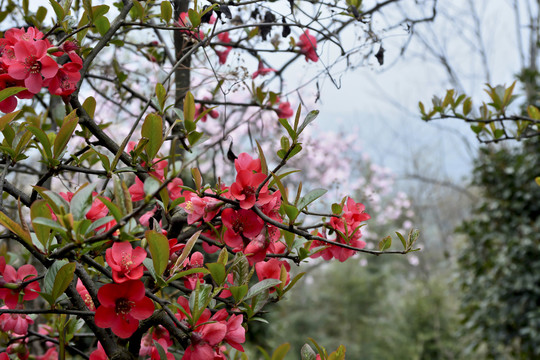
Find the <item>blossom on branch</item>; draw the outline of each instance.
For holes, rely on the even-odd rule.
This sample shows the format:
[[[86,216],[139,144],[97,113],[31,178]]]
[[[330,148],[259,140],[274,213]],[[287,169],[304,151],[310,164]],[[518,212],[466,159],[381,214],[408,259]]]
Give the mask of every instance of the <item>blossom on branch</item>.
[[[95,322],[98,327],[105,328],[111,328],[113,333],[122,338],[128,338],[137,330],[140,320],[146,319],[152,315],[155,309],[153,301],[145,296],[145,287],[142,281],[136,280],[129,280],[120,284],[111,283],[102,286],[98,292],[98,299],[101,305],[97,309],[95,315]]]

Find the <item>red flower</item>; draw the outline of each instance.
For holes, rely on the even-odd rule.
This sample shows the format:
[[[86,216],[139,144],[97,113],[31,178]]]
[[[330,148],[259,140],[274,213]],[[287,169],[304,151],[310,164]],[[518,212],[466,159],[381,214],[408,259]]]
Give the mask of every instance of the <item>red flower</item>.
[[[279,118],[283,118],[287,119],[293,116],[294,112],[289,102],[280,102],[278,108],[276,112]]]
[[[140,320],[146,319],[152,315],[155,309],[153,301],[145,296],[145,287],[142,281],[130,280],[119,284],[110,283],[101,287],[98,292],[98,298],[101,306],[97,308],[95,315],[95,322],[98,327],[105,328],[111,328],[113,333],[122,338],[128,338],[137,330]]]
[[[283,261],[273,258],[269,260],[264,262],[259,262],[255,264],[255,268],[259,281],[266,279],[280,279],[281,269],[283,266],[287,272],[287,277],[285,285],[290,282],[290,273],[289,275],[290,268],[290,264],[285,261]],[[270,292],[274,292],[273,288]]]
[[[6,265],[3,257],[0,257],[0,274],[4,278],[0,282],[0,284],[10,284],[16,289],[8,288],[0,288],[0,299],[3,299],[8,308],[13,309],[17,306],[19,299],[19,295],[21,291],[24,291],[23,300],[31,300],[36,299],[39,295],[40,287],[37,281],[32,282],[28,284],[23,288],[20,287],[22,283],[37,277],[38,273],[34,266],[28,264],[21,266],[17,271],[10,265]]]
[[[219,51],[221,50],[215,50],[215,51],[218,56],[220,65],[221,64],[225,64],[228,56],[233,47],[230,46],[224,46],[226,50]],[[231,42],[231,40],[228,32],[224,32],[217,35],[219,40],[223,43],[227,43],[227,44]]]
[[[43,80],[42,75],[46,79],[50,79],[56,75],[58,71],[58,65],[47,53],[48,43],[42,40],[33,42],[25,41],[18,41],[13,47],[15,55],[15,60],[6,61],[8,68],[8,74],[13,78],[17,80],[24,80],[25,87],[32,93],[36,94],[40,91],[43,85]]]
[[[200,268],[204,266],[204,255],[197,251],[192,254],[189,258],[184,261],[184,270],[195,268]],[[197,282],[204,283],[203,278],[204,275],[201,273],[196,273],[186,276],[184,279],[184,286],[190,290],[194,290],[197,284]]]
[[[181,186],[183,186],[183,182],[182,179],[178,178],[174,178],[167,186],[167,188],[169,192],[169,196],[171,200],[175,200],[183,196]]]
[[[300,53],[304,54],[306,61],[310,60],[314,62],[318,62],[318,56],[316,52],[317,44],[317,39],[313,36],[309,34],[309,30],[305,30],[304,34],[301,35],[296,45],[300,47]]]
[[[227,208],[222,211],[221,218],[223,223],[227,228],[227,229],[224,235],[224,239],[225,243],[236,251],[241,251],[244,247],[244,238],[248,239],[252,239],[259,235],[264,226],[264,222],[252,211],[243,209],[237,210],[231,208]]]
[[[91,353],[90,356],[90,360],[109,360],[100,342],[98,342],[98,348]]]
[[[276,70],[272,68],[265,68],[263,63],[261,60],[258,65],[258,70],[253,73],[252,78],[253,79],[257,78],[259,75],[262,76],[263,76],[271,72],[276,72]]]
[[[86,305],[90,311],[95,311],[96,309],[93,300],[88,291],[80,279],[78,279],[76,287],[76,289],[79,294],[84,301]]]
[[[237,159],[235,159],[235,168],[237,172],[243,171],[243,170],[255,172],[261,172],[261,164],[260,159],[253,159],[249,154],[245,153],[240,153],[242,154],[239,154]]]
[[[16,334],[23,335],[27,334],[29,325],[35,323],[30,317],[25,314],[3,313],[5,314],[0,315],[0,329],[4,332],[11,331]],[[8,309],[4,305],[1,309]]]
[[[113,280],[117,283],[122,283],[131,280],[137,280],[141,278],[143,274],[143,268],[142,263],[147,255],[146,251],[140,247],[133,248],[129,242],[115,242],[112,247],[106,250],[106,260],[113,272]]]
[[[184,203],[180,204],[180,207],[184,208],[188,215],[188,224],[192,224],[199,221],[202,217],[204,221],[211,221],[217,214],[221,205],[220,201],[214,198],[206,197],[201,198],[196,194],[192,192],[186,192],[184,195],[185,199]]]
[[[251,209],[255,204],[260,205],[264,205],[272,200],[271,194],[269,194],[267,184],[264,185],[259,192],[258,199],[256,197],[256,193],[259,186],[266,178],[266,175],[259,173],[253,173],[252,171],[245,170],[239,171],[236,177],[236,182],[231,185],[230,190],[232,196],[240,202],[240,207],[243,209]]]
[[[63,96],[67,96],[73,93],[76,89],[76,85],[79,80],[81,76],[80,72],[83,63],[81,58],[74,52],[70,52],[69,56],[72,62],[66,64],[61,67],[55,77],[54,77],[47,82],[50,92],[55,95]]]

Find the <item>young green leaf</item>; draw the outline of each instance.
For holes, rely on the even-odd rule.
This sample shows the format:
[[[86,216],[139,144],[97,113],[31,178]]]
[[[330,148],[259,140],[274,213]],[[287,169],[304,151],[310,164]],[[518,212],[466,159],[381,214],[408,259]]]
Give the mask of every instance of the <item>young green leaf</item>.
[[[162,234],[158,233],[153,230],[149,230],[145,232],[145,236],[148,242],[149,247],[153,262],[155,272],[159,276],[161,276],[165,270],[167,266],[169,257],[169,247],[167,238]]]

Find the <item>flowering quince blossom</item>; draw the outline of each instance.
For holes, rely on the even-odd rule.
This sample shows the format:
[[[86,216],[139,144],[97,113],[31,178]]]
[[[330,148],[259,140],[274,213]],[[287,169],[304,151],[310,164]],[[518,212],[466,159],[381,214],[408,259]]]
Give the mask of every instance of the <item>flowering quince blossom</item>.
[[[195,252],[188,258],[184,261],[184,270],[187,270],[195,268],[202,268],[204,265],[204,255],[198,251]],[[196,288],[197,282],[204,283],[203,278],[204,275],[201,273],[195,273],[184,277],[184,286],[192,291]]]
[[[34,42],[24,41],[18,41],[13,47],[15,55],[15,59],[5,59],[8,66],[8,74],[13,78],[17,80],[24,80],[25,87],[32,93],[37,94],[41,89],[43,85],[43,78],[48,79],[52,78],[57,74],[59,66],[47,53],[47,42],[40,40]]]
[[[219,200],[209,197],[200,197],[195,193],[188,191],[184,193],[185,202],[179,205],[188,213],[188,224],[192,224],[198,221],[202,218],[205,222],[211,221],[217,214],[222,204]]]
[[[190,326],[193,330],[191,336],[191,344],[185,351],[182,360],[214,360],[216,355],[219,356],[221,351],[219,344],[224,341],[239,351],[244,351],[241,343],[245,342],[245,329],[241,326],[243,319],[243,315],[233,315],[226,321],[228,314],[226,310],[222,309],[216,312],[212,317],[209,309],[205,309],[195,325],[196,326]],[[180,297],[177,302],[190,317],[191,315],[188,299]],[[184,321],[188,318],[180,309],[177,317],[180,321]]]
[[[97,349],[93,351],[90,355],[90,360],[109,360],[100,342],[98,342],[97,347]]]
[[[0,315],[0,329],[4,332],[10,331],[16,334],[22,335],[26,335],[28,331],[28,325],[35,323],[28,315],[24,314],[5,313]],[[2,306],[0,309],[8,309],[8,306]]]
[[[143,267],[142,263],[147,255],[146,251],[140,247],[133,248],[129,242],[115,242],[112,247],[106,250],[106,260],[112,270],[113,276],[113,280],[117,283],[122,283],[131,280],[137,280],[141,278],[143,274]]]
[[[93,300],[88,291],[80,279],[78,279],[76,287],[76,289],[79,294],[84,301],[86,305],[90,311],[95,311],[96,309]]]
[[[345,235],[346,238],[337,233],[335,241],[361,249],[365,247],[366,243],[360,239],[362,234],[359,228],[362,222],[371,219],[370,215],[365,212],[365,207],[362,203],[357,203],[349,197],[343,209],[343,214],[341,218],[336,217],[332,217],[328,225],[332,228]],[[310,256],[314,258],[321,256],[326,260],[330,260],[331,258],[335,258],[342,262],[355,254],[354,250],[338,246],[333,244],[329,245],[322,241],[315,240],[311,245],[311,249],[322,246],[326,246],[326,248]],[[326,238],[326,235],[318,233],[319,236]]]
[[[237,252],[243,250],[245,246],[244,238],[248,241],[255,238],[256,236],[260,234],[264,226],[264,222],[252,211],[243,209],[235,210],[231,208],[227,208],[222,211],[221,218],[223,223],[227,229],[224,235],[224,240],[227,245],[233,248],[233,251]]]
[[[263,62],[261,61],[259,61],[258,68],[252,75],[252,79],[254,79],[258,77],[259,76],[264,76],[272,72],[276,72],[276,70],[272,68],[265,68]]]
[[[146,319],[152,315],[155,309],[153,301],[145,296],[145,287],[142,281],[136,280],[129,280],[119,284],[112,283],[104,285],[98,290],[98,299],[101,305],[97,309],[95,315],[95,322],[98,327],[105,328],[111,328],[112,332],[121,338],[128,338],[137,330],[140,320]]]
[[[318,56],[316,52],[317,45],[317,41],[315,37],[309,34],[309,30],[306,29],[302,35],[300,36],[299,40],[296,44],[300,49],[300,53],[306,56],[305,57],[306,62],[310,60],[314,62],[318,62]]]
[[[286,286],[290,281],[290,275],[289,273],[290,269],[290,265],[287,261],[281,260],[275,258],[263,262],[259,262],[255,264],[255,268],[259,281],[267,279],[280,279],[281,272],[281,268],[284,267],[287,273]],[[274,288],[270,290],[271,293],[275,291]]]
[[[294,115],[294,111],[291,107],[290,103],[288,101],[286,102],[280,102],[276,111],[277,114],[279,118],[283,118],[287,119],[293,116]]]
[[[57,348],[49,348],[45,354],[40,356],[38,356],[37,355],[36,360],[57,360],[59,355],[56,349]]]
[[[214,119],[220,118],[219,117],[219,113],[217,110],[213,109],[207,113],[200,118],[201,122],[206,122],[208,117],[209,116]],[[195,103],[195,119],[199,118],[200,115],[207,109],[204,104],[199,103]],[[203,99],[206,101],[211,100],[208,96]]]
[[[34,266],[27,264],[22,266],[16,271],[13,266],[6,264],[3,256],[0,256],[0,274],[2,277],[0,280],[0,299],[4,300],[6,306],[11,309],[17,308],[21,291],[25,292],[21,300],[35,300],[39,295],[40,287],[37,281],[34,281],[21,288],[22,283],[37,277],[38,273]],[[15,289],[5,287],[8,283]]]
[[[269,192],[267,184],[263,185],[256,199],[256,192],[261,183],[266,180],[266,175],[262,173],[254,173],[248,170],[242,170],[237,173],[236,180],[237,181],[230,186],[230,192],[233,198],[239,200],[241,209],[251,209],[255,204],[259,205],[263,205],[271,201],[272,197]]]
[[[224,64],[226,63],[228,56],[233,47],[229,46],[225,46],[225,50],[219,51],[221,50],[215,50],[216,54],[218,55],[219,63],[223,65]],[[228,32],[222,32],[224,33],[219,33],[217,36],[219,40],[223,43],[227,44],[231,42],[231,40]]]
[[[83,63],[81,58],[74,52],[70,52],[69,55],[71,62],[65,64],[60,67],[57,74],[53,78],[47,79],[46,85],[47,84],[50,92],[55,95],[63,96],[67,96],[73,93],[76,89],[76,85],[81,77],[80,71],[82,68]]]
[[[249,154],[245,153],[240,153],[242,154],[239,154],[237,159],[235,159],[235,168],[237,172],[244,171],[261,172],[261,164],[260,159],[253,159]]]

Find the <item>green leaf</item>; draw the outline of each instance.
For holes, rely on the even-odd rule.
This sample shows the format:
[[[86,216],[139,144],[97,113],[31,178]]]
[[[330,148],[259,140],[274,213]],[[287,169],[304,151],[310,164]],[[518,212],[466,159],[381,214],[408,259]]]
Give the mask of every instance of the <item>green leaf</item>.
[[[111,214],[115,219],[118,222],[120,222],[123,216],[121,211],[116,205],[106,198],[102,196],[98,196],[97,198],[106,206]]]
[[[301,349],[301,360],[316,360],[316,354],[313,349],[308,345],[310,344],[304,344],[302,348]]]
[[[19,93],[20,92],[27,89],[24,87],[9,87],[0,91],[0,102],[3,101],[8,98]]]
[[[273,353],[271,359],[272,360],[283,360],[290,349],[290,344],[288,343],[287,343],[280,345]]]
[[[65,16],[65,13],[62,7],[57,1],[53,0],[49,0],[50,3],[57,17],[57,21],[61,23]]]
[[[258,141],[256,141],[256,142],[258,149],[259,157],[261,164],[261,172],[266,175],[268,174],[268,168],[266,159],[264,155],[264,153]]]
[[[177,260],[174,266],[174,269],[179,269],[183,267],[183,263],[184,261],[189,255],[202,231],[203,230],[200,230],[193,234],[187,242],[181,254]]]
[[[66,229],[56,221],[52,220],[51,218],[41,217],[36,217],[31,223],[41,225],[47,227],[56,231],[64,234],[66,233]]]
[[[240,303],[248,292],[248,286],[244,284],[245,285],[235,286],[230,286],[228,289],[231,293],[232,294],[236,304]]]
[[[203,135],[203,133],[201,132],[193,131],[189,133],[187,137],[188,139],[189,144],[193,146],[194,145],[200,140]]]
[[[44,249],[46,249],[50,236],[51,231],[49,227],[34,222],[33,220],[39,217],[48,219],[52,221],[52,217],[49,208],[48,208],[45,200],[36,200],[31,206],[30,211],[32,222],[32,226],[37,237],[39,241],[43,246]]]
[[[167,355],[164,349],[158,341],[154,340],[153,341],[154,345],[158,351],[159,357],[160,360],[168,360]],[[168,2],[167,0],[166,2]]]
[[[22,110],[20,110],[6,114],[0,118],[0,131],[3,131],[6,125],[10,123],[21,111]]]
[[[251,298],[268,289],[270,289],[282,283],[282,281],[278,279],[266,279],[257,283],[250,288],[245,297],[244,300],[246,300]]]
[[[472,109],[472,99],[470,98],[466,98],[463,104],[463,115],[467,116],[471,111]]]
[[[326,194],[327,190],[325,189],[316,189],[309,192],[304,196],[301,198],[297,206],[300,211],[301,211],[314,201],[316,200],[325,194]]]
[[[164,109],[166,98],[166,91],[164,87],[161,83],[157,83],[155,89],[156,95],[160,109],[161,109],[162,112]],[[169,8],[171,6],[169,1],[164,1],[162,2],[162,6],[163,8],[163,4],[169,4]]]
[[[157,275],[161,276],[165,270],[167,266],[170,253],[169,252],[169,246],[167,238],[164,235],[152,230],[145,231],[145,236],[148,242],[150,251],[152,257],[154,268],[157,274]]]
[[[18,237],[22,239],[28,244],[32,246],[32,240],[29,231],[23,229],[19,224],[15,222],[9,217],[4,213],[0,210],[0,224],[1,224],[6,228],[18,236]]]
[[[343,210],[341,205],[336,203],[333,203],[331,207],[332,212],[334,215],[338,215],[342,213],[342,209]]]
[[[284,290],[283,293],[284,294],[290,290],[296,283],[298,281],[307,273],[303,272],[298,274],[297,274],[290,282]],[[304,248],[299,248],[302,249]]]
[[[392,240],[391,236],[387,236],[381,240],[380,241],[378,245],[380,251],[384,251],[389,248],[390,248],[392,241]]]
[[[221,286],[224,282],[227,275],[227,273],[224,264],[218,262],[214,263],[208,263],[204,265],[210,270],[210,273],[215,282],[218,286]]]
[[[272,171],[271,174],[272,175],[275,182],[279,189],[285,205],[289,203],[286,190],[280,179],[280,177],[275,174]]]
[[[171,277],[167,279],[167,283],[169,283],[176,280],[189,275],[200,273],[205,274],[205,275],[210,273],[210,271],[205,268],[192,268],[187,270],[176,273]]]
[[[495,139],[497,139],[501,138],[504,134],[505,133],[503,129],[495,129],[494,133],[493,134]]]
[[[230,270],[233,274],[234,284],[237,285],[243,285],[249,283],[249,274],[250,270],[249,263],[246,257],[243,253],[240,252],[236,254],[232,264]]]
[[[96,5],[98,6],[93,6],[91,9],[92,15],[92,19],[96,19],[107,14],[110,9],[111,8],[107,5]]]
[[[287,216],[289,218],[291,225],[295,221],[299,213],[299,210],[293,205],[283,203],[283,207]]]
[[[293,130],[288,122],[288,120],[283,118],[280,118],[279,121],[281,125],[285,128],[293,141],[297,138],[297,133]]]
[[[152,195],[157,192],[161,184],[159,181],[151,176],[149,176],[144,182],[144,187],[143,185],[144,193],[145,193],[147,197]]]
[[[396,233],[396,234],[400,240],[405,250],[406,248],[407,250],[407,243],[405,239],[401,233],[397,232]]]
[[[54,144],[54,158],[57,160],[64,150],[72,135],[78,123],[78,117],[76,117],[76,110],[74,110],[65,117],[62,125],[55,139]]]
[[[56,301],[66,290],[73,279],[76,266],[76,263],[69,263],[62,266],[58,271],[54,280],[54,284],[51,293],[52,298]]]
[[[173,10],[170,1],[162,1],[161,6],[161,17],[167,24],[171,19]]]
[[[298,135],[312,122],[315,120],[319,113],[319,111],[317,110],[313,110],[307,115],[297,132]]]
[[[54,286],[55,280],[60,269],[64,266],[68,264],[68,260],[59,260],[55,262],[54,262],[47,271],[43,281],[43,293],[50,294],[52,294]]]
[[[162,125],[163,127],[162,119],[159,115],[152,113],[148,114],[142,126],[141,133],[142,137],[149,139],[148,143],[146,145],[145,149],[149,159],[151,160],[155,158],[162,144]]]
[[[29,125],[25,128],[29,131],[36,137],[38,143],[41,144],[43,151],[44,151],[43,156],[46,160],[49,160],[53,158],[52,153],[52,147],[48,137],[46,133],[41,129],[37,127]]]
[[[202,177],[200,172],[198,168],[192,168],[191,170],[192,176],[194,180],[196,187],[197,190],[200,191],[202,184]]]
[[[95,183],[90,185],[84,186],[81,188],[74,194],[70,203],[70,211],[73,215],[75,221],[83,220],[90,209],[91,209],[93,200],[92,193],[95,188]]]
[[[94,21],[94,26],[95,24],[96,28],[101,36],[104,36],[110,28],[110,23],[107,17],[103,16],[101,16]]]
[[[184,99],[184,106],[183,110],[184,116],[184,122],[190,122],[188,121],[194,122],[195,116],[195,105],[194,98],[191,92],[188,91]],[[193,131],[192,130],[188,130],[186,125],[186,129],[189,131]]]
[[[201,18],[199,14],[194,10],[190,8],[189,10],[188,8],[188,16],[193,27],[195,28],[199,26],[201,22]]]

